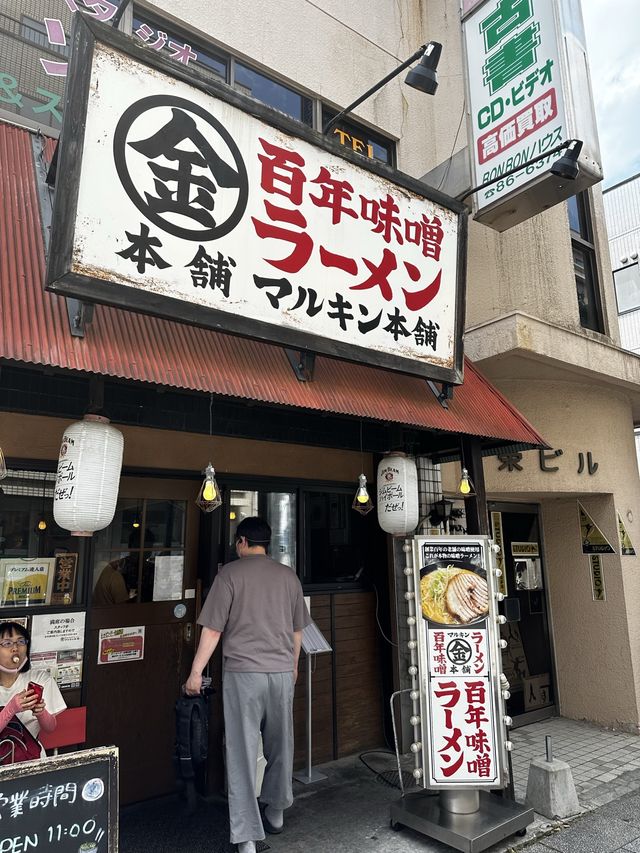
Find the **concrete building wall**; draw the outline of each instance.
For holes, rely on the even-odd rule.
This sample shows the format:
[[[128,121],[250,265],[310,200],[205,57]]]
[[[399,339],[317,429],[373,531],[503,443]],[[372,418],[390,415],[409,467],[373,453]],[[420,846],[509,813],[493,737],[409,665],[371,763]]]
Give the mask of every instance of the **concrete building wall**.
[[[544,548],[557,669],[560,710],[567,717],[588,719],[634,730],[638,724],[637,708],[640,701],[640,621],[637,616],[640,599],[640,576],[637,557],[620,555],[616,513],[620,514],[632,541],[640,546],[640,480],[635,459],[635,445],[629,398],[625,394],[581,382],[501,381],[500,390],[537,425],[553,449],[562,449],[563,454],[548,465],[560,467],[557,473],[542,472],[535,450],[524,455],[521,471],[499,471],[499,459],[484,460],[488,496],[498,499],[535,500],[542,505]],[[607,601],[593,601],[588,557],[582,553],[577,504],[578,499],[618,553],[603,556]],[[599,469],[591,476],[586,469],[579,473],[579,453],[591,454]]]

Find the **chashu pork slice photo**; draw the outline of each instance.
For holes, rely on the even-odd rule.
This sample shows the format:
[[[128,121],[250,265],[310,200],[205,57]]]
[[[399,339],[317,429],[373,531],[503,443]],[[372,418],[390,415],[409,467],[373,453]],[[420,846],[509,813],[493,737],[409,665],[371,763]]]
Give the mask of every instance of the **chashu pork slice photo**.
[[[488,613],[488,588],[485,580],[472,572],[462,571],[449,581],[445,596],[447,610],[462,623],[468,623]]]

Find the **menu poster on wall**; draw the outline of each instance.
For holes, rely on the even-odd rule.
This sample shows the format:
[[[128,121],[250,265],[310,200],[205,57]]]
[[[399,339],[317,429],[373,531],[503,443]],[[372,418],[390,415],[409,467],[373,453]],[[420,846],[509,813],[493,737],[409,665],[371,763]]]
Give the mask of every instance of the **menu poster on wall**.
[[[109,628],[99,630],[98,655],[98,664],[106,664],[138,661],[144,659],[144,649],[145,627],[140,625],[133,627]]]
[[[0,559],[0,576],[1,580],[0,595],[0,606],[20,606],[43,605],[47,604],[53,577],[54,557],[46,558],[17,558],[13,557]]]
[[[34,615],[32,622],[32,644],[30,657],[34,668],[45,668],[56,681],[60,689],[72,689],[81,687],[86,613],[82,612]]]
[[[0,626],[4,622],[10,622],[21,625],[26,629],[28,629],[29,620],[29,616],[21,617],[15,617],[12,616],[0,618]]]

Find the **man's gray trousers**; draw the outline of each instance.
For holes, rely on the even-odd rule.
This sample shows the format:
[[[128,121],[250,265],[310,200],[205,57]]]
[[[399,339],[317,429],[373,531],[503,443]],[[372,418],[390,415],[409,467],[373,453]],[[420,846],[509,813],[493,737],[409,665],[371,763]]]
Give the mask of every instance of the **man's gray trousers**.
[[[292,805],[293,731],[293,673],[250,673],[225,671],[223,681],[223,694],[226,749],[226,761],[231,844],[265,839],[265,836],[255,791],[259,738],[262,733],[264,755],[267,762],[262,787],[260,801],[277,809],[285,809]]]

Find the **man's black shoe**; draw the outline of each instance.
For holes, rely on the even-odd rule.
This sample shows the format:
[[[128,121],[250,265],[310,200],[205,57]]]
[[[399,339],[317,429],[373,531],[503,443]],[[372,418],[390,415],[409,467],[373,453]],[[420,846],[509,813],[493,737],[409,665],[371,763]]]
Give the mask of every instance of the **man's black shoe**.
[[[263,827],[266,833],[274,835],[282,833],[284,826],[284,824],[278,828],[272,825],[266,816],[266,809],[262,809],[262,819]]]

